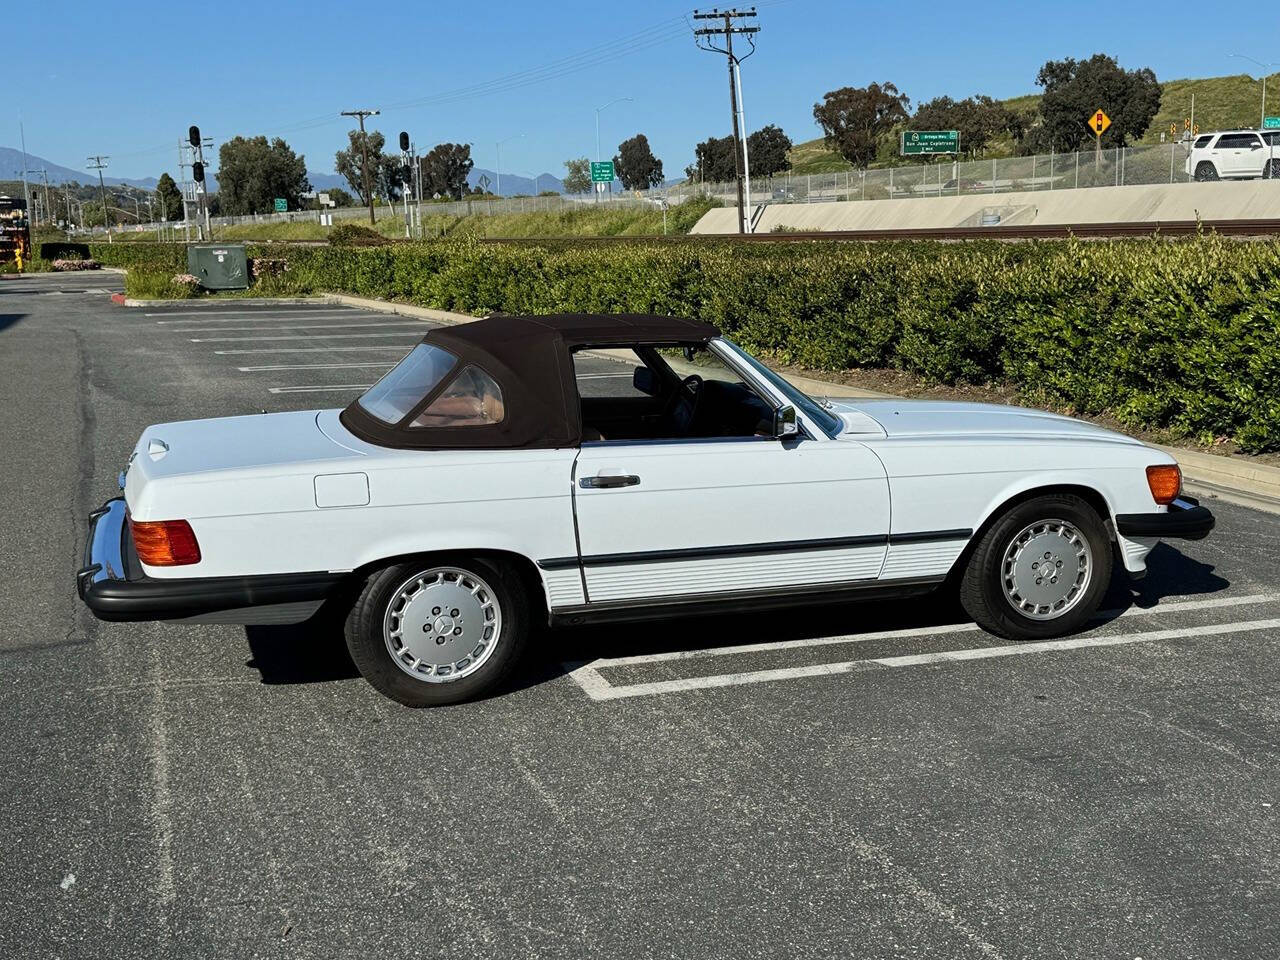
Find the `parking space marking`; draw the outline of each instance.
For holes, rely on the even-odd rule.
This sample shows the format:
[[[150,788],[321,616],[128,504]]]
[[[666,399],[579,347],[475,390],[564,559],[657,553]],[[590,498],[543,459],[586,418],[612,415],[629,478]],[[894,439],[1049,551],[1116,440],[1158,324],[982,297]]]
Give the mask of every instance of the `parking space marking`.
[[[402,345],[376,345],[317,347],[246,348],[240,349],[223,349],[214,351],[214,355],[241,355],[287,353],[327,353],[365,351],[398,351],[405,353],[420,341],[416,340]]]
[[[577,666],[569,674],[591,698],[598,701],[623,699],[712,688],[851,673],[857,671],[945,664],[955,662],[1125,645],[1163,640],[1190,639],[1280,628],[1280,619],[1266,619],[1196,627],[1182,627],[1127,634],[1076,637],[1057,640],[840,662],[615,686],[607,681],[592,664]]]
[[[364,312],[345,308],[330,307],[324,308],[310,308],[300,305],[299,309],[286,311],[272,310],[258,310],[252,307],[229,306],[225,308],[208,308],[191,311],[166,311],[145,313],[144,317],[187,318],[196,318],[212,320],[220,317],[225,318],[234,314],[237,318],[245,316],[270,317],[288,317],[330,315],[347,315]],[[172,322],[192,322],[189,320],[160,320],[159,323]]]
[[[269,388],[269,392],[275,394],[350,391],[365,390],[373,385],[372,384],[343,384],[276,387]]]
[[[369,361],[367,362],[332,363],[308,364],[279,364],[236,367],[239,372],[261,372],[290,370],[323,369],[380,368],[388,369],[395,365],[395,361]]]
[[[920,638],[946,634],[978,632],[980,628],[974,623],[955,624],[834,636],[674,651],[652,654],[600,659],[593,662],[596,667],[615,667],[648,664],[700,658],[886,640]],[[1099,611],[1095,620],[1110,620],[1169,612],[1179,612],[1258,604],[1280,600],[1280,594],[1257,594],[1194,600],[1173,600],[1150,608],[1131,607],[1121,610]]]
[[[406,321],[376,322],[352,322],[333,324],[292,324],[270,327],[270,331],[317,330],[339,330],[393,327],[405,328],[410,327],[422,329],[421,321],[405,320]],[[170,333],[204,333],[215,332],[220,334],[225,331],[262,330],[261,326],[250,324],[242,326],[222,327],[212,331],[202,327],[173,328],[163,332]]]
[[[284,335],[276,336],[246,336],[224,337],[190,338],[190,342],[195,343],[270,341],[293,340],[300,340],[313,341],[320,339],[349,339],[402,337],[406,336],[406,331],[387,333],[341,334]]]

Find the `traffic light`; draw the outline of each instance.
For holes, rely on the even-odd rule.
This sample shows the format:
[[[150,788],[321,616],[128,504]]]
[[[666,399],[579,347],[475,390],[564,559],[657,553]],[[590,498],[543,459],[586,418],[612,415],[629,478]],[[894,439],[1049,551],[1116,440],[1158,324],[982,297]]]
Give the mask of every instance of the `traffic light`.
[[[410,148],[410,143],[409,134],[402,130],[399,135],[399,143],[401,152],[408,152]]]
[[[199,147],[201,144],[201,137],[199,128],[195,125],[191,125],[189,128],[189,143],[194,147]]]
[[[198,183],[203,183],[205,180],[204,166],[201,162],[197,161],[192,164],[192,173],[194,181]]]

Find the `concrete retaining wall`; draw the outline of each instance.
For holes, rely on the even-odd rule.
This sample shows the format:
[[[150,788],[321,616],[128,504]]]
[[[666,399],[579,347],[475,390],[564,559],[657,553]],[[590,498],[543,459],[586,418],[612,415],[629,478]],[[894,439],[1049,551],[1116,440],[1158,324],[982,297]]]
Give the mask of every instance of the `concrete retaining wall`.
[[[755,231],[763,234],[779,226],[807,230],[840,230],[921,229],[979,225],[985,210],[999,210],[1002,223],[1012,225],[1252,219],[1280,219],[1280,180],[1254,180],[1246,181],[1106,187],[933,198],[893,199],[803,204],[768,204]],[[736,209],[726,207],[710,210],[692,229],[693,234],[726,234],[736,232]]]

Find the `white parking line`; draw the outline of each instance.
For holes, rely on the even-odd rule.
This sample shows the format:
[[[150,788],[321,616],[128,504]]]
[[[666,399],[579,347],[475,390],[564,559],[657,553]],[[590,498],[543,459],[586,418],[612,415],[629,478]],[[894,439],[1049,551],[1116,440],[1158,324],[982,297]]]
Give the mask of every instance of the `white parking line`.
[[[1056,652],[1158,641],[1227,635],[1236,633],[1280,628],[1280,618],[1195,627],[1184,627],[1135,633],[1090,637],[1077,637],[1048,641],[841,662],[616,686],[606,681],[593,666],[579,666],[569,674],[594,700],[613,700],[721,687],[849,673],[864,670],[932,665],[961,661]]]
[[[333,324],[293,324],[269,327],[273,331],[351,329],[393,327],[422,329],[422,322],[411,320],[403,321],[358,323],[352,322]],[[246,325],[244,326],[221,327],[214,330],[198,327],[173,328],[163,332],[168,333],[215,332],[220,334],[226,331],[259,330],[264,329],[257,325]]]
[[[575,379],[582,380],[607,379],[621,378],[624,379],[633,379],[634,373],[611,373],[609,374],[578,374]]]
[[[190,342],[195,343],[299,340],[314,341],[318,339],[348,339],[402,337],[408,336],[405,330],[391,333],[341,334],[332,335],[328,334],[265,336],[212,337],[202,338],[190,338]]]
[[[328,353],[366,351],[398,351],[405,354],[418,342],[416,340],[406,344],[396,345],[375,345],[320,347],[294,347],[227,349],[215,350],[214,355],[238,355],[292,353]]]
[[[350,315],[366,312],[345,308],[301,308],[289,311],[269,310],[259,311],[251,307],[229,307],[227,308],[209,308],[191,311],[146,312],[143,316],[150,317],[179,318],[195,318],[213,321],[235,315],[233,319],[243,319],[250,316],[263,318],[274,317],[296,318],[302,316],[339,315]],[[175,322],[193,322],[189,320],[159,320],[158,323]]]
[[[278,387],[269,388],[269,392],[273,394],[328,392],[366,390],[373,384],[338,384],[336,385],[321,385]]]
[[[981,629],[974,623],[955,624],[834,636],[673,651],[653,654],[600,659],[591,664],[596,667],[615,667],[740,654],[885,640],[919,638],[945,634],[975,632]],[[1171,600],[1149,608],[1131,607],[1120,610],[1105,610],[1098,613],[1095,620],[1109,620],[1171,612],[1179,612],[1258,604],[1280,599],[1278,594],[1259,594],[1243,596],[1217,597],[1198,600]]]
[[[239,372],[260,372],[290,370],[319,369],[381,368],[388,369],[395,365],[395,361],[371,361],[367,362],[333,363],[309,364],[283,364],[248,366],[236,367]]]

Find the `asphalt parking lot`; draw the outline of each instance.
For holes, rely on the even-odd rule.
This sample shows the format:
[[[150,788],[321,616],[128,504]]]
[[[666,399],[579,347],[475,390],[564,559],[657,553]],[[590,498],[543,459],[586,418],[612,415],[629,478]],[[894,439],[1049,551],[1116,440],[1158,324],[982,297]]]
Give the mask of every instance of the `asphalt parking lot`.
[[[356,676],[338,636],[306,625],[286,628],[98,624],[74,593],[87,512],[115,493],[115,476],[143,427],[165,420],[344,405],[421,337],[423,322],[340,307],[234,304],[137,309],[111,305],[120,277],[98,274],[0,278],[0,383],[6,522],[0,526],[0,957],[604,957],[1255,958],[1280,956],[1280,666],[1280,518],[1217,502],[1211,539],[1156,548],[1145,581],[1117,579],[1094,627],[1064,642],[1013,645],[977,630],[947,598],[567,631],[542,636],[518,682],[492,700],[418,712],[387,701]]]

